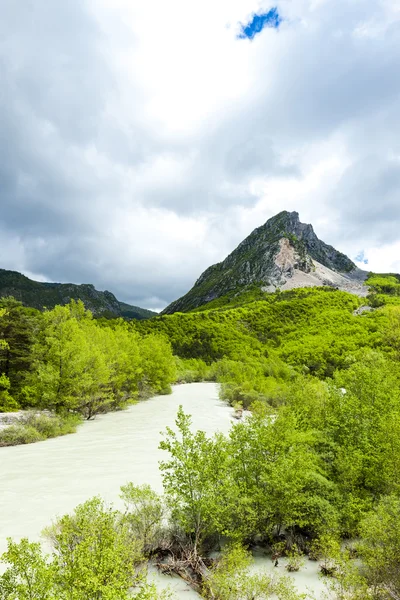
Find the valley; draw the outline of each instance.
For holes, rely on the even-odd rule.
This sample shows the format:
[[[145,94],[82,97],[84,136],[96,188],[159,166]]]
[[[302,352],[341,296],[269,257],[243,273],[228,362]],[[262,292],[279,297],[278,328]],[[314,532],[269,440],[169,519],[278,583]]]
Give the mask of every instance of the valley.
[[[326,586],[332,600],[385,600],[400,587],[400,557],[398,553],[400,424],[400,276],[362,272],[346,257],[317,238],[311,226],[300,223],[297,213],[282,212],[255,231],[224,261],[207,269],[187,295],[171,304],[162,314],[141,320],[91,313],[80,299],[42,311],[8,297],[0,299],[0,409],[3,419],[24,418],[0,430],[0,519],[3,553],[0,598],[15,599],[9,589],[27,589],[26,573],[19,568],[28,561],[40,593],[47,600],[71,587],[77,600],[97,585],[100,599],[120,589],[116,598],[150,600],[169,597],[162,590],[171,582],[178,598],[202,597],[212,600],[266,599],[297,600],[321,596]],[[45,526],[50,526],[41,546],[34,543]],[[148,578],[140,570],[150,562]]]

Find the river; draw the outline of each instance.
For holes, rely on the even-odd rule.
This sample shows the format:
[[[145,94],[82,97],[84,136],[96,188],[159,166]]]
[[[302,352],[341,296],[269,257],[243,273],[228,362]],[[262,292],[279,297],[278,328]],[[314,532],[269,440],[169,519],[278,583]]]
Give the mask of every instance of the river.
[[[168,426],[173,427],[178,408],[181,404],[185,412],[193,415],[193,428],[203,430],[209,435],[219,431],[226,433],[234,420],[232,409],[219,400],[217,386],[210,382],[174,386],[172,395],[154,397],[131,407],[124,411],[99,416],[79,427],[77,433],[29,445],[0,448],[0,555],[6,547],[6,537],[17,540],[24,536],[34,540],[40,539],[40,532],[56,517],[71,511],[78,504],[95,495],[100,495],[108,501],[118,502],[119,487],[129,481],[139,484],[148,483],[157,491],[162,492],[161,477],[158,468],[158,462],[165,457],[165,453],[158,449],[162,431]],[[170,585],[178,599],[194,600],[200,597],[182,581],[165,577],[153,572],[151,576],[161,588]],[[294,578],[303,591],[308,587],[319,593],[323,586],[317,577],[317,565],[309,562]],[[271,559],[256,557],[257,566],[271,568]]]

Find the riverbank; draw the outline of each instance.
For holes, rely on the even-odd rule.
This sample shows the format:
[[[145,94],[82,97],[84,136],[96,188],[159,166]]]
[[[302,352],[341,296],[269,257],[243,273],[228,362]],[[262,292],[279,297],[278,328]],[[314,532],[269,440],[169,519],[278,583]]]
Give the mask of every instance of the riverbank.
[[[76,432],[78,425],[82,424],[82,419],[79,415],[73,414],[59,415],[45,411],[41,412],[27,411],[21,411],[14,413],[4,413],[0,415],[0,447],[14,446],[34,443]]]
[[[7,536],[17,541],[25,536],[34,541],[40,540],[40,532],[58,516],[72,512],[77,505],[96,495],[122,509],[122,503],[119,498],[120,486],[130,481],[138,485],[146,483],[159,493],[163,491],[158,461],[165,459],[165,453],[158,447],[167,426],[175,429],[175,421],[178,408],[182,404],[184,412],[192,415],[193,430],[203,430],[209,437],[218,431],[226,434],[233,423],[238,422],[233,417],[233,409],[220,400],[217,385],[212,383],[195,383],[174,386],[172,395],[154,397],[122,411],[100,415],[93,421],[84,421],[75,435],[51,439],[43,443],[5,448],[0,448],[0,486],[2,490],[0,497],[0,553],[5,550]],[[155,582],[159,591],[170,585],[177,600],[196,600],[201,597],[181,579],[164,575],[151,568],[149,579]],[[304,569],[292,576],[301,591],[320,589],[316,563],[307,563]],[[254,569],[275,570],[269,556],[256,554]],[[280,561],[279,571],[285,575],[284,562]]]
[[[157,462],[165,458],[165,453],[158,449],[162,432],[168,426],[173,428],[178,408],[181,404],[185,412],[193,415],[193,428],[204,430],[209,436],[217,431],[228,432],[232,422],[232,409],[218,398],[218,385],[211,383],[196,383],[174,386],[172,395],[156,396],[121,411],[99,415],[93,420],[83,422],[74,435],[49,439],[42,443],[0,448],[0,530],[1,534],[0,551],[4,550],[6,537],[28,537],[37,540],[42,530],[54,517],[72,511],[74,507],[95,495],[100,495],[108,501],[118,501],[119,487],[130,480],[138,484],[149,483],[157,492],[162,492],[162,483]]]

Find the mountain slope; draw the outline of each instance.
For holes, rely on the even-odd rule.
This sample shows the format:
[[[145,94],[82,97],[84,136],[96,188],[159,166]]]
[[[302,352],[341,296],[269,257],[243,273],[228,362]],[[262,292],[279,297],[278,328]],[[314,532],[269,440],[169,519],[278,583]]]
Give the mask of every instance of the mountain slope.
[[[179,311],[184,312],[201,306],[234,290],[239,290],[257,283],[264,291],[273,291],[277,288],[283,289],[327,285],[362,295],[366,295],[367,291],[363,283],[367,276],[366,272],[362,271],[346,256],[318,239],[311,225],[301,223],[297,212],[284,211],[270,219],[262,226],[256,229],[222,262],[210,267],[202,274],[193,287],[186,295],[169,305],[163,312],[167,314]]]
[[[92,311],[95,316],[119,317],[139,319],[145,319],[155,316],[154,312],[121,302],[109,291],[98,291],[92,284],[69,284],[36,282],[18,272],[0,269],[0,297],[12,296],[27,306],[39,309],[47,308],[52,309],[56,304],[65,305],[72,299],[83,301],[86,308]]]

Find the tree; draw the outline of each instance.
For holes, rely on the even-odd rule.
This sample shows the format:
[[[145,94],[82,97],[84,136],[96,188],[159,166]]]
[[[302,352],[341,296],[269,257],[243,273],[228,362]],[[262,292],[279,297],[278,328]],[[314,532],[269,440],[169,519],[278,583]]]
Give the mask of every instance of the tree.
[[[31,384],[26,393],[31,399],[32,403],[36,403],[41,407],[60,411],[73,410],[80,412],[84,417],[89,418],[108,408],[112,399],[112,393],[110,381],[110,366],[103,348],[108,331],[99,327],[93,320],[90,311],[86,311],[81,301],[76,302],[72,300],[68,306],[57,306],[52,310],[44,313],[42,331],[35,346],[36,372],[31,379]]]
[[[10,297],[0,299],[0,308],[2,311],[2,318],[0,318],[0,340],[2,343],[0,346],[0,373],[7,377],[10,382],[10,391],[12,396],[19,398],[20,391],[25,382],[27,373],[31,370],[33,361],[32,351],[36,330],[41,315],[36,310],[24,307],[22,303]]]
[[[36,402],[42,407],[57,410],[65,410],[76,409],[82,397],[83,388],[87,385],[87,374],[85,377],[85,371],[90,355],[81,323],[84,318],[91,318],[90,312],[85,314],[83,303],[71,301],[70,305],[64,306],[56,306],[53,310],[45,312],[43,316],[43,327],[35,346],[36,371],[31,381],[32,392],[30,392],[31,397],[36,396]],[[78,307],[80,310],[77,319]]]
[[[143,370],[142,359],[140,353],[140,337],[138,333],[121,319],[116,322],[113,328],[107,327],[103,328],[106,334],[103,338],[102,343],[102,349],[106,356],[106,359],[109,370],[110,386],[114,401],[113,406],[121,406],[129,400],[134,399],[138,396],[139,382],[143,375]]]
[[[191,423],[191,417],[185,414],[180,405],[176,420],[177,433],[167,427],[165,438],[160,444],[160,448],[169,452],[170,459],[160,463],[164,487],[172,513],[172,520],[180,526],[190,538],[195,552],[199,551],[203,542],[208,535],[221,532],[221,513],[227,509],[222,500],[226,495],[226,486],[230,484],[227,475],[228,456],[226,450],[226,443],[222,436],[216,436],[214,440],[207,438],[204,432],[200,431],[192,433],[190,429]]]
[[[252,561],[251,555],[241,546],[237,544],[224,549],[221,559],[211,571],[204,584],[204,592],[207,598],[215,600],[267,600],[274,597],[280,600],[298,600],[305,599],[305,595],[296,593],[293,583],[288,578],[271,576],[266,573],[250,574],[250,568]]]
[[[314,437],[312,432],[298,431],[295,414],[284,410],[276,418],[271,418],[268,409],[260,405],[259,410],[244,422],[232,427],[230,434],[230,443],[228,451],[231,459],[230,468],[232,483],[235,487],[238,506],[237,514],[241,517],[239,522],[232,522],[231,530],[242,530],[244,538],[261,535],[267,538],[285,528],[288,535],[294,539],[298,528],[313,533],[329,528],[335,527],[337,515],[333,503],[335,492],[334,486],[325,476],[320,459],[313,449]]]
[[[400,361],[400,306],[389,306],[382,308],[382,313],[385,315],[386,319],[380,327],[384,343],[386,343],[392,350],[396,359]],[[400,289],[399,284],[398,287]]]
[[[56,584],[59,591],[58,598],[68,600],[81,600],[86,597],[95,600],[124,600],[129,598],[129,589],[140,583],[142,578],[137,569],[143,559],[137,541],[132,538],[127,523],[122,519],[122,515],[113,509],[106,507],[100,498],[96,497],[75,508],[74,514],[62,517],[51,527],[45,531],[54,548],[53,561],[56,574]]]
[[[134,537],[138,542],[144,554],[148,554],[157,544],[162,528],[162,522],[165,511],[162,498],[148,485],[136,486],[131,482],[121,487],[121,497],[125,504],[126,509],[125,516]]]
[[[0,600],[58,600],[54,586],[54,571],[51,564],[48,561],[48,557],[43,554],[39,543],[31,543],[25,537],[18,543],[14,542],[8,538],[8,548],[1,558],[3,562],[9,565],[6,571],[0,578]]]
[[[0,412],[8,412],[15,411],[19,409],[19,405],[9,392],[10,387],[11,385],[9,379],[4,373],[0,375]]]
[[[400,499],[396,496],[389,496],[381,499],[375,510],[366,517],[361,524],[361,535],[360,552],[366,571],[367,580],[377,591],[377,597],[396,600],[400,598]]]
[[[349,358],[348,369],[335,374],[325,425],[323,432],[325,440],[330,440],[332,455],[330,459],[330,469],[332,478],[337,481],[342,497],[342,524],[343,532],[352,535],[357,534],[357,529],[360,519],[371,507],[373,502],[381,496],[397,491],[399,486],[398,475],[400,464],[399,454],[400,450],[400,366],[380,353],[368,350]]]
[[[140,384],[142,391],[148,390],[152,393],[171,393],[171,383],[175,381],[176,377],[176,364],[172,354],[170,343],[163,337],[152,334],[145,337],[141,340],[140,345],[141,364],[143,372],[142,378]]]

